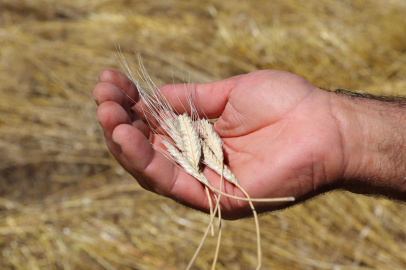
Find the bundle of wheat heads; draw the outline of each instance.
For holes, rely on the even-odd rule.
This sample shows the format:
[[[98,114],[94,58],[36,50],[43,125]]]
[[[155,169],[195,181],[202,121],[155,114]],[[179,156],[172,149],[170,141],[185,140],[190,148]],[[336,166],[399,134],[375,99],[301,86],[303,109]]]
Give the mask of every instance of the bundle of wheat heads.
[[[224,158],[222,146],[222,141],[218,134],[215,132],[211,123],[207,118],[200,118],[191,97],[189,84],[184,83],[189,108],[184,108],[186,112],[190,110],[190,116],[186,113],[180,114],[174,109],[172,105],[165,97],[149,76],[142,62],[140,54],[137,54],[140,68],[137,72],[144,85],[142,86],[134,77],[123,55],[119,52],[118,59],[126,74],[135,84],[139,93],[140,100],[145,107],[143,110],[144,115],[152,132],[157,135],[158,140],[162,145],[154,145],[155,149],[159,151],[183,170],[190,175],[202,183],[205,187],[206,194],[210,207],[210,212],[211,218],[200,244],[186,269],[191,268],[210,230],[214,237],[214,230],[213,221],[217,214],[219,221],[219,228],[217,245],[211,269],[215,269],[217,259],[219,251],[221,236],[221,217],[220,200],[222,195],[231,198],[238,200],[248,201],[253,213],[256,228],[257,238],[257,249],[258,263],[256,269],[260,269],[261,265],[262,255],[260,241],[260,231],[258,221],[258,217],[252,202],[269,202],[294,201],[293,197],[261,199],[252,199],[249,195],[239,184],[236,177],[224,163]],[[219,190],[212,187],[202,172],[202,165],[207,166],[220,175],[220,186]],[[230,195],[221,191],[224,179],[240,189],[247,198],[238,197]],[[212,201],[214,196],[215,206]]]

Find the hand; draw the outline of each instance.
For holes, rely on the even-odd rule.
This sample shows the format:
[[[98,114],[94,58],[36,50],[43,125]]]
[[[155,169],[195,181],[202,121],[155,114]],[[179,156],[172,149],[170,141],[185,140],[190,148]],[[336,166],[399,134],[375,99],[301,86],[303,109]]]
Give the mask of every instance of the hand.
[[[340,186],[340,180],[345,172],[345,159],[339,123],[332,113],[331,107],[332,93],[317,88],[299,76],[284,71],[266,70],[238,76],[217,82],[192,85],[191,94],[199,111],[211,118],[219,118],[213,126],[223,140],[226,162],[237,178],[241,186],[254,198],[268,198],[292,196],[296,198],[295,203]],[[116,70],[104,69],[99,76],[100,83],[92,91],[98,105],[97,116],[104,131],[107,146],[118,161],[139,183],[145,189],[166,196],[186,205],[205,212],[209,212],[209,205],[202,184],[176,166],[153,148],[150,142],[154,142],[155,137],[138,115],[140,102],[134,104],[138,99],[136,87],[126,76]],[[251,215],[251,210],[246,202],[230,199],[223,196],[221,200],[222,216],[228,219],[235,219]],[[180,113],[184,111],[182,104],[186,104],[183,85],[166,85],[161,87],[162,91]],[[257,212],[263,212],[283,208],[293,204],[289,203],[256,203]],[[219,189],[219,176],[208,168],[204,168],[203,172],[215,188]],[[231,195],[245,197],[241,191],[228,182],[221,188]]]

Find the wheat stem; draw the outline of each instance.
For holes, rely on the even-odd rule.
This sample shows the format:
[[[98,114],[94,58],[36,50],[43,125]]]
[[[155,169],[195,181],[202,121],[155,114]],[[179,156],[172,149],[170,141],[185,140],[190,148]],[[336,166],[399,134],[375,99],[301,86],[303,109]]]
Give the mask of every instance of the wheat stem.
[[[208,187],[206,185],[205,187],[206,195],[209,203],[210,211],[210,217],[214,216],[213,215],[213,206],[211,198]],[[211,230],[211,235],[213,236],[215,235],[214,230],[214,226],[212,223]]]
[[[219,231],[217,244],[214,258],[212,266],[212,270],[216,269],[215,268],[218,257],[220,245],[222,229],[221,214],[221,209],[219,206]],[[221,170],[220,188],[218,189],[221,191],[223,184],[223,174]],[[220,204],[221,194],[219,194],[217,204]],[[222,165],[224,165],[224,162],[222,162]]]
[[[246,198],[230,195],[212,187],[211,185],[207,186],[214,192],[216,192],[227,197],[232,198],[238,200],[252,202],[278,202],[295,201],[295,198],[293,197],[288,197],[270,198]]]
[[[219,202],[216,195],[214,195],[216,199],[217,202],[213,212],[213,216],[211,218],[207,228],[204,234],[200,243],[193,256],[186,269],[186,270],[190,270],[190,268],[191,268],[199,253],[210,230],[211,226],[212,225],[216,214],[220,206],[219,207]]]
[[[250,206],[253,213],[255,222],[257,238],[257,256],[258,264],[256,270],[258,270],[261,268],[262,262],[262,253],[261,244],[260,231],[259,222],[258,218],[257,213],[252,203],[252,201],[249,201]],[[248,199],[250,199],[250,197],[246,191],[239,185],[237,184],[236,186],[243,192]]]
[[[221,139],[218,135],[213,129],[212,124],[206,119],[200,119],[199,122],[199,131],[202,136],[210,149],[214,154],[219,161],[223,160],[224,155],[223,157],[222,143]]]

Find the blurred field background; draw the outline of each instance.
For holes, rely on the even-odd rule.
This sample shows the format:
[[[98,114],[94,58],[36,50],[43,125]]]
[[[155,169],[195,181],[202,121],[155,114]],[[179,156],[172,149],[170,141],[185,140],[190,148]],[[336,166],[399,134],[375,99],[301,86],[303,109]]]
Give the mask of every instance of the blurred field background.
[[[64,0],[0,0],[0,269],[183,269],[193,255],[209,219],[207,215],[185,208],[169,200],[142,190],[108,153],[101,130],[95,118],[95,106],[91,93],[99,72],[104,67],[121,68],[115,57],[117,43],[135,72],[137,65],[134,50],[141,53],[145,66],[157,84],[172,83],[171,66],[175,81],[182,82],[182,73],[194,82],[208,82],[260,69],[282,69],[301,75],[318,87],[360,90],[375,94],[406,95],[406,2],[402,0],[367,0],[239,1],[194,1]],[[388,200],[367,198],[342,192],[334,192],[287,210],[262,216],[260,222],[263,237],[264,269],[406,269],[406,206]],[[217,269],[253,269],[256,264],[256,245],[253,219],[224,223],[223,240]],[[207,242],[193,269],[209,269],[214,251],[216,239],[211,237]]]

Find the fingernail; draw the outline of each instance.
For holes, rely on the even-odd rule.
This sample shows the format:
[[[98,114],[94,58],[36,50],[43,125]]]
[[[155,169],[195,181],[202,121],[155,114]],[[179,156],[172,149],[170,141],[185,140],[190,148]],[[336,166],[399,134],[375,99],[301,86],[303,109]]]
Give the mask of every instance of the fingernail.
[[[99,105],[97,98],[95,97],[93,93],[92,92],[92,96],[97,105]]]
[[[115,137],[114,139],[114,135],[112,138],[115,143],[119,145],[120,145],[120,143]]]
[[[101,121],[98,116],[96,112],[95,116],[98,122],[100,123]]]

